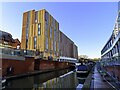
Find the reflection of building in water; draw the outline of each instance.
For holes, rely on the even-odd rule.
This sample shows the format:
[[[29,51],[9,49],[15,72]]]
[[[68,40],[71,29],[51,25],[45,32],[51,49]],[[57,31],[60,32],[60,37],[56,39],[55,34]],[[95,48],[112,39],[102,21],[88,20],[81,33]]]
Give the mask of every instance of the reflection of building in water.
[[[20,41],[17,39],[13,39],[11,34],[0,30],[0,48],[18,48],[16,49],[20,48]]]
[[[59,77],[51,79],[46,82],[44,82],[41,86],[40,84],[39,88],[76,88],[78,84],[78,81],[76,77],[76,73],[74,72],[70,72],[68,73],[63,75]]]

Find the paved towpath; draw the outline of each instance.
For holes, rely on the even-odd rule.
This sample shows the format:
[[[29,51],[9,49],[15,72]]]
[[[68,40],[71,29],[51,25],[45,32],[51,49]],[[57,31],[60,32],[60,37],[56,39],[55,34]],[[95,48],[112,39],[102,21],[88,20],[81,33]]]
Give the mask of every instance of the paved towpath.
[[[94,89],[94,90],[101,89],[112,90],[116,90],[114,87],[105,80],[103,78],[100,74],[97,69],[97,67],[95,67],[94,72],[93,78],[94,77],[93,83],[94,87],[93,85]]]

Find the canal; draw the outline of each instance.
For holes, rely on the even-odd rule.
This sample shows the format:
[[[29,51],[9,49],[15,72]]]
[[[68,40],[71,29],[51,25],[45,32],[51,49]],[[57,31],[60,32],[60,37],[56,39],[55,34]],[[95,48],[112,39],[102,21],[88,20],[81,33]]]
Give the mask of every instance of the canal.
[[[11,80],[7,80],[6,84],[5,89],[2,90],[4,90],[12,88],[22,88],[22,90],[28,88],[26,89],[33,90],[34,90],[46,88],[72,88],[77,89],[75,88],[79,85],[82,86],[85,80],[86,79],[81,79],[78,77],[77,76],[76,71],[74,70],[65,69],[65,70],[56,71],[47,73],[40,74],[33,76],[32,76],[21,78]]]

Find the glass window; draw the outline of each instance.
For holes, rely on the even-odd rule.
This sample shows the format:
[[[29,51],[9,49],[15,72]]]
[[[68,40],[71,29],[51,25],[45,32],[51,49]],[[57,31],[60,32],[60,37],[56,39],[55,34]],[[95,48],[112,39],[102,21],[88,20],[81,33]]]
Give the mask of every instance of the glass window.
[[[37,23],[38,19],[38,11],[36,11],[35,14],[35,23]]]
[[[59,52],[59,47],[60,45],[58,41],[58,43],[58,50]]]
[[[48,12],[45,12],[45,20],[48,24],[49,16]]]
[[[37,43],[37,39],[35,35],[34,40],[34,49],[36,49]]]
[[[52,28],[50,26],[50,38],[52,38]]]
[[[56,23],[55,19],[53,23],[54,27],[55,28],[56,28],[55,21]]]
[[[57,34],[56,36],[57,32],[55,28],[54,33],[54,39],[56,42]]]
[[[56,28],[55,27],[55,21],[52,17],[52,27]]]
[[[30,16],[30,12],[28,12],[27,17],[26,30],[26,50],[28,46],[28,36],[29,26],[30,20],[29,22]]]
[[[39,22],[38,27],[38,37],[41,33],[41,24]]]
[[[26,50],[28,46],[28,39],[26,39]]]
[[[53,50],[53,41],[51,41],[51,50]]]
[[[45,30],[45,34],[48,38],[48,24],[46,23]]]
[[[48,49],[48,37],[46,37],[46,49]]]
[[[54,50],[56,53],[56,40],[54,43]]]

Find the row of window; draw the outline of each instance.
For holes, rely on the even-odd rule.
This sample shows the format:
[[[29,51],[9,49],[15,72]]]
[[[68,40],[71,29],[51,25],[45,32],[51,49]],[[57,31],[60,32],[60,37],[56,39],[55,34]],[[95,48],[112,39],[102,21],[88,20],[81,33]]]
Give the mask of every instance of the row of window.
[[[112,49],[113,50],[111,50],[106,54],[102,57],[104,57],[111,58],[114,54],[119,53],[120,53],[120,41],[118,41]]]
[[[56,51],[57,46],[56,45],[57,42],[55,41],[51,41],[51,46],[52,44],[51,50]],[[48,50],[48,37],[46,37],[46,50]],[[58,44],[59,46],[59,43]]]
[[[53,47],[53,48],[56,52],[56,39],[58,38],[58,34],[57,30],[53,30],[52,27],[50,27],[50,38],[52,38],[53,31],[54,31],[54,41],[51,42],[53,43],[51,43]],[[48,27],[49,23],[48,25],[49,19],[49,15],[46,11],[45,16],[46,25],[45,28],[46,26],[45,30],[46,42],[46,49],[48,49]],[[26,49],[28,46],[28,42],[29,28],[30,17],[30,13],[29,11],[27,17],[26,30]],[[38,23],[38,36],[42,35],[41,34],[41,23]],[[36,49],[37,45],[37,38],[35,35],[34,40],[34,49]],[[38,19],[38,11],[36,11],[35,14],[35,23],[37,23]],[[52,20],[52,25],[55,26],[55,20]]]
[[[112,45],[113,41],[112,40],[112,35],[110,39],[102,50],[101,53],[102,54],[109,49]]]
[[[110,41],[108,41],[108,42],[105,46],[101,52],[101,54],[102,54],[111,47],[111,46],[113,42],[111,41],[115,41],[114,40],[118,34],[120,32],[118,31],[120,28],[120,13],[119,15],[116,22],[114,27],[113,34],[111,37]]]
[[[52,48],[55,52],[56,50],[56,41],[51,41]],[[36,49],[37,43],[37,39],[35,35],[34,40],[34,49]],[[48,37],[46,37],[46,48],[48,51]],[[58,45],[59,45],[59,44],[58,43]]]
[[[29,30],[30,18],[30,12],[28,12],[27,17],[26,30],[26,50],[28,47],[28,38],[29,32],[28,34]]]

